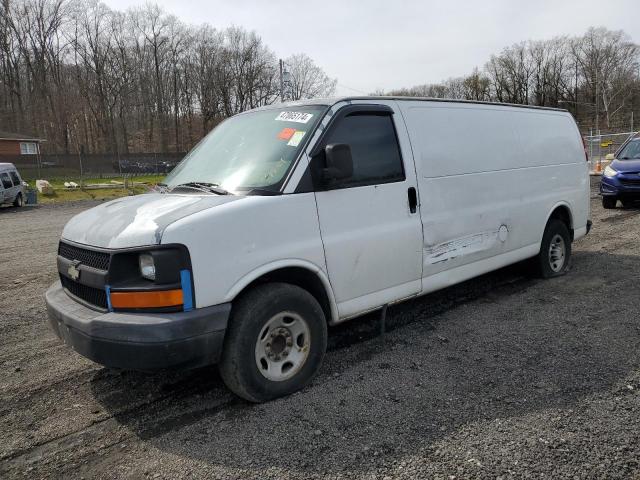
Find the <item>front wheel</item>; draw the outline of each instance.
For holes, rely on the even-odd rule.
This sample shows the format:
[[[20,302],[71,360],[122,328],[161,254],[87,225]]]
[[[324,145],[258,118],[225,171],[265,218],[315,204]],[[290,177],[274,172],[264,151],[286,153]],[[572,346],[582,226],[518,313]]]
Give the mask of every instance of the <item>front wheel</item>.
[[[268,283],[256,287],[234,302],[219,369],[225,384],[237,395],[249,401],[259,403],[290,394],[303,388],[315,375],[320,367],[326,350],[327,338],[326,320],[322,309],[316,299],[303,288],[284,283]]]
[[[571,254],[571,239],[569,231],[565,223],[556,219],[551,219],[546,226],[541,244],[540,252],[534,260],[539,274],[542,278],[550,278],[562,275],[566,272]]]
[[[18,193],[13,203],[13,206],[16,207],[22,207],[24,204],[22,193]]]

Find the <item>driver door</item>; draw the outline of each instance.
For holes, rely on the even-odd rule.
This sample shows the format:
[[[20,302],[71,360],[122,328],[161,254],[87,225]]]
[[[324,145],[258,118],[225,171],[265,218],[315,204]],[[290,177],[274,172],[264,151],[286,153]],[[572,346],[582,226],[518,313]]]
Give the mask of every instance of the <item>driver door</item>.
[[[353,164],[352,176],[327,185],[317,180],[316,197],[321,234],[329,277],[337,301],[340,318],[346,318],[406,297],[418,294],[421,290],[422,266],[422,227],[418,207],[415,171],[404,126],[390,107],[383,105],[350,105],[339,110],[320,143],[312,160],[312,165],[322,165],[325,146],[332,144],[346,144],[350,146]],[[399,137],[404,139],[406,148],[401,149]]]

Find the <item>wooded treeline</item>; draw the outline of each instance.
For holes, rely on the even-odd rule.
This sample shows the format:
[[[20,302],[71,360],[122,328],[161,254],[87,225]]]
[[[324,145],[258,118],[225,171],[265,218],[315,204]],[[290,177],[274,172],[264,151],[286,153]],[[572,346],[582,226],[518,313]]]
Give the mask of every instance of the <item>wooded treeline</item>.
[[[423,85],[386,92],[377,92],[382,94],[496,101],[501,102],[566,108],[574,114],[584,132],[598,128],[602,131],[631,129],[632,113],[640,113],[640,49],[625,32],[592,27],[581,37],[560,37],[547,40],[522,42],[506,48],[499,54],[492,56],[482,69],[476,69],[467,76],[449,79],[441,83]],[[640,126],[640,118],[636,117],[634,128]]]
[[[257,34],[236,26],[218,30],[206,24],[197,27],[189,26],[152,3],[120,13],[95,0],[0,0],[0,130],[31,133],[47,139],[42,148],[48,153],[105,152],[124,154],[131,152],[182,152],[187,150],[223,118],[248,109],[279,101],[280,85],[278,59]],[[331,79],[303,53],[285,60],[290,71],[288,87],[289,99],[331,94],[335,88],[335,80]]]

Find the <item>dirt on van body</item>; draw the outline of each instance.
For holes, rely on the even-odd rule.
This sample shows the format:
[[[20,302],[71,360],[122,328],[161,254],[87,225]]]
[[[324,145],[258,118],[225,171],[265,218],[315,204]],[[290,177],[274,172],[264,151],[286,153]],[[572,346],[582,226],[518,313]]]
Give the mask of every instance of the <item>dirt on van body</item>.
[[[604,211],[594,191],[592,202],[593,231],[575,244],[571,272],[560,278],[546,281],[529,278],[523,266],[511,267],[388,309],[387,334],[379,337],[376,313],[330,330],[330,348],[319,377],[303,392],[266,404],[254,406],[236,398],[224,388],[215,367],[187,372],[149,374],[109,370],[84,359],[61,344],[48,328],[42,293],[56,279],[55,260],[57,242],[63,224],[92,203],[0,210],[0,478],[272,478],[276,479],[341,478],[639,478],[640,465],[640,209]]]

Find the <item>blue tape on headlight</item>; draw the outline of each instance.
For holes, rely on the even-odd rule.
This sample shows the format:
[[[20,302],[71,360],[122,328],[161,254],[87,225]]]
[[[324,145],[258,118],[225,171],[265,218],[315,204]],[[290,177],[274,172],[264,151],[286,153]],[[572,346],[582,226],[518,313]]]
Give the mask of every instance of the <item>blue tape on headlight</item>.
[[[112,304],[111,305],[110,286],[106,284],[105,288],[107,303],[108,309],[111,313],[113,311]]]
[[[191,278],[191,274],[190,270],[185,269],[180,271],[181,286],[183,293],[183,307],[184,311],[191,311],[193,308],[193,298]]]

